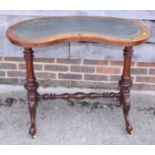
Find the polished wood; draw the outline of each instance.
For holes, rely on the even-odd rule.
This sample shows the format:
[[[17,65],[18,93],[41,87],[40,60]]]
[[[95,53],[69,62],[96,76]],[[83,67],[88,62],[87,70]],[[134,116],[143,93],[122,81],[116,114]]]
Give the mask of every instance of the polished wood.
[[[62,99],[67,100],[71,98],[73,99],[77,99],[82,100],[86,98],[94,99],[99,98],[115,98],[119,99],[120,97],[120,93],[108,92],[103,93],[101,94],[92,92],[87,94],[88,93],[78,92],[77,93],[71,94],[67,93],[61,94],[53,94],[55,93],[48,94],[38,95],[38,99],[41,100],[47,100],[52,99],[50,100],[57,99]]]
[[[30,114],[31,122],[31,126],[29,131],[30,135],[34,138],[36,134],[36,123],[35,119],[36,115],[36,109],[38,101],[38,96],[37,89],[39,85],[36,81],[35,75],[34,75],[33,58],[33,52],[31,48],[25,48],[24,52],[24,56],[26,65],[26,75],[27,75],[25,87],[27,89],[28,105]]]
[[[69,17],[66,16],[62,17],[56,17],[38,18],[41,19],[54,19],[75,18],[79,18],[86,19],[90,18],[95,19],[97,18],[102,19],[111,19],[115,21],[122,21],[131,23],[139,28],[140,32],[140,34],[135,37],[131,38],[127,38],[115,37],[105,35],[93,34],[85,32],[86,33],[81,33],[63,34],[65,35],[62,34],[45,38],[31,39],[26,39],[18,35],[15,30],[16,30],[17,26],[21,25],[22,24],[37,20],[37,18],[21,22],[18,23],[10,27],[9,28],[6,33],[7,36],[12,43],[17,45],[23,47],[31,48],[44,47],[61,43],[66,42],[78,41],[97,42],[103,43],[111,45],[122,46],[129,46],[138,45],[146,41],[150,35],[150,30],[140,22],[139,21],[123,19],[107,17]]]
[[[120,82],[119,80],[120,90],[120,101],[123,107],[124,119],[125,119],[126,129],[129,134],[131,134],[131,133],[133,129],[133,127],[131,125],[128,117],[130,108],[130,89],[132,85],[131,77],[130,73],[131,69],[130,70],[131,66],[131,60],[133,52],[133,51],[132,47],[125,47],[124,52],[124,63],[123,72]]]
[[[120,103],[123,108],[124,117],[126,128],[126,130],[130,135],[133,129],[133,128],[129,120],[130,100],[130,89],[132,85],[131,76],[131,60],[133,52],[133,46],[140,44],[146,41],[150,34],[150,32],[144,25],[137,21],[111,18],[112,19],[122,21],[129,22],[136,26],[140,29],[140,33],[138,36],[131,38],[121,38],[101,35],[93,34],[82,33],[78,34],[74,33],[75,34],[61,35],[53,36],[45,39],[39,38],[35,40],[26,40],[22,38],[15,33],[15,30],[18,25],[26,23],[36,19],[34,19],[18,23],[10,27],[6,32],[7,36],[11,42],[19,46],[24,47],[24,54],[26,66],[26,82],[25,87],[27,90],[28,105],[30,113],[31,123],[29,132],[32,137],[35,137],[36,133],[36,109],[38,101],[52,99],[63,99],[67,100],[71,98],[76,99],[84,99],[86,98],[95,99],[99,97],[104,98],[108,97],[111,98],[116,98],[120,99]],[[33,62],[33,52],[32,47],[41,47],[48,46],[64,42],[69,42],[73,41],[80,41],[99,42],[109,44],[111,45],[124,46],[124,59],[123,72],[121,78],[119,82],[120,90],[118,93],[109,92],[101,93],[102,94],[92,92],[87,94],[85,93],[79,92],[71,94],[67,93],[61,94],[45,94],[41,95],[37,92],[39,85],[35,77]],[[58,18],[62,19],[67,18],[95,18],[104,19],[110,17],[49,17],[53,19]]]

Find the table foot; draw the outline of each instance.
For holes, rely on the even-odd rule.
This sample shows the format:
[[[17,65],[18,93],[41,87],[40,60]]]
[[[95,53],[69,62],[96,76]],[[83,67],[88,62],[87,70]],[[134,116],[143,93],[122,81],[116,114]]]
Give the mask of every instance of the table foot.
[[[29,134],[33,137],[36,133],[37,132],[36,129],[36,113],[37,101],[37,97],[35,92],[32,93],[31,91],[30,95],[28,91],[28,103],[30,115],[31,121],[31,126],[29,130]]]
[[[36,137],[36,132],[37,134],[36,127],[30,127],[29,133],[32,137],[34,140]]]
[[[132,134],[133,128],[133,127],[129,125],[126,129],[126,131],[129,133],[127,134]]]
[[[36,134],[36,110],[38,102],[38,93],[36,92],[38,87],[38,83],[36,82],[34,81],[36,80],[27,80],[27,84],[26,82],[25,87],[27,90],[28,102],[29,114],[30,112],[31,126],[29,132],[30,135],[33,136]]]
[[[123,94],[123,104],[122,102],[123,106],[123,110],[125,122],[126,127],[126,131],[130,134],[132,133],[133,129],[133,128],[129,120],[129,116],[130,104],[130,96],[127,94]]]

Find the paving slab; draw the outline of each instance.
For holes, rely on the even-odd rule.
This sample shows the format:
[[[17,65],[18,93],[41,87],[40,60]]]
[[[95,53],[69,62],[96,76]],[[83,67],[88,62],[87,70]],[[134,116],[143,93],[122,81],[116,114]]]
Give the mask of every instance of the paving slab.
[[[92,100],[88,99],[84,100],[71,100],[67,101],[61,100],[55,100],[40,102],[37,111],[37,129],[38,131],[36,139],[31,138],[28,133],[28,129],[30,124],[29,113],[27,105],[26,96],[26,92],[22,86],[17,86],[1,85],[0,88],[0,144],[46,144],[62,144],[66,145],[71,144],[87,145],[88,144],[95,145],[99,144],[103,145],[108,144],[155,144],[155,133],[154,135],[155,127],[155,107],[154,103],[155,99],[155,92],[140,92],[132,91],[131,97],[132,103],[130,114],[130,119],[133,125],[134,129],[133,133],[130,135],[126,134],[123,116],[122,109],[119,104],[115,99],[98,99]],[[40,92],[44,93],[49,91],[58,93],[69,92],[74,92],[78,91],[89,92],[94,91],[99,92],[103,92],[100,90],[80,89],[74,88],[70,89],[59,87],[57,88],[40,88]]]

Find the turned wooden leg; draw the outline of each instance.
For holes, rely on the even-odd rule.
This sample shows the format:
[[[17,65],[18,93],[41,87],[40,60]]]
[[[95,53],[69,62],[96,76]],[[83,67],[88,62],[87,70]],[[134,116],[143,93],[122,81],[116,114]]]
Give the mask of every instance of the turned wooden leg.
[[[36,81],[34,73],[33,60],[33,52],[31,48],[25,48],[24,51],[24,55],[26,66],[26,80],[25,89],[27,89],[28,106],[29,108],[30,116],[31,120],[31,124],[30,128],[29,133],[33,138],[36,136],[36,123],[35,119],[36,115],[36,108],[38,100],[38,96],[37,89],[39,85]]]
[[[133,129],[131,125],[128,117],[130,108],[130,89],[132,85],[131,76],[130,77],[131,60],[133,51],[132,47],[125,47],[124,50],[124,61],[123,72],[120,82],[119,80],[120,90],[120,103],[122,104],[123,108],[124,117],[126,126],[126,130],[130,135]]]

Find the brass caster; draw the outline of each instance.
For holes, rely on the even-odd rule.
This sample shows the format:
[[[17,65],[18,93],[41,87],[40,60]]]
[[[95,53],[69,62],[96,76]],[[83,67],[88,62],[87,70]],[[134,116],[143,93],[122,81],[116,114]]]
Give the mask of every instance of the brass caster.
[[[37,136],[36,135],[32,135],[32,138],[35,139],[36,139]]]
[[[132,126],[128,126],[126,129],[126,131],[129,133],[127,134],[132,134],[133,128]]]
[[[32,127],[31,127],[29,131],[29,133],[32,137],[34,140],[36,137],[36,128]]]

